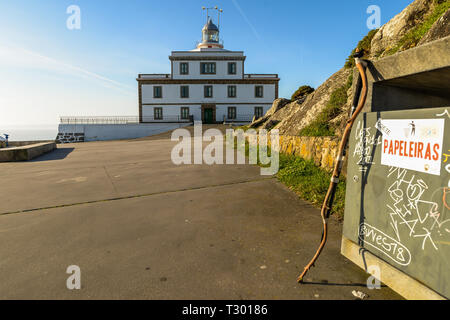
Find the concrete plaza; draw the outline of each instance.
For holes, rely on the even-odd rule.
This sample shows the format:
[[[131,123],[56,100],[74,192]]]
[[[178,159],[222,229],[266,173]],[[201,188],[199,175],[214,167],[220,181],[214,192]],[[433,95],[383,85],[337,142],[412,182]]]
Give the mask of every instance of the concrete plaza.
[[[59,145],[57,150],[29,162],[0,164],[1,175],[0,194],[0,299],[355,299],[352,290],[360,290],[370,295],[369,299],[396,299],[401,298],[385,286],[380,290],[368,290],[366,286],[368,275],[340,255],[341,223],[331,218],[329,242],[315,268],[310,271],[304,284],[296,284],[296,278],[315,251],[320,239],[322,227],[319,210],[304,202],[274,178],[261,176],[259,167],[247,165],[173,165],[169,156],[174,144],[165,134],[148,139]],[[74,264],[81,268],[81,290],[68,290],[66,268]]]

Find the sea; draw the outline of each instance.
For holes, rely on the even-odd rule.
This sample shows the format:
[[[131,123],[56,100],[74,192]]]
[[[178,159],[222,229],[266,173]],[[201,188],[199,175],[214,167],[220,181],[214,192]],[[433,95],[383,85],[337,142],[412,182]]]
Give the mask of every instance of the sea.
[[[27,125],[6,125],[0,124],[0,136],[4,138],[4,134],[9,134],[9,141],[32,141],[49,140],[53,140],[56,138],[58,131],[58,124]]]

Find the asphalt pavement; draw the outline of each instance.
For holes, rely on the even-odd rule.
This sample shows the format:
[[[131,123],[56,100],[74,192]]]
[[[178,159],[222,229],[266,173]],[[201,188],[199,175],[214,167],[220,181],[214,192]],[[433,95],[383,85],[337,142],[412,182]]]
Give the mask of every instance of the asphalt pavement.
[[[296,284],[296,278],[314,253],[320,241],[322,227],[319,210],[301,200],[274,177],[260,176],[260,168],[250,165],[174,165],[171,160],[171,150],[175,144],[165,134],[148,139],[59,145],[57,150],[28,162],[0,164],[0,299],[355,299],[352,290],[361,291],[369,295],[369,299],[401,299],[384,285],[380,290],[368,290],[365,284],[369,275],[340,255],[341,223],[331,218],[329,243],[316,265],[307,276],[305,284]],[[69,290],[66,285],[68,266],[77,265],[81,271],[81,290]]]

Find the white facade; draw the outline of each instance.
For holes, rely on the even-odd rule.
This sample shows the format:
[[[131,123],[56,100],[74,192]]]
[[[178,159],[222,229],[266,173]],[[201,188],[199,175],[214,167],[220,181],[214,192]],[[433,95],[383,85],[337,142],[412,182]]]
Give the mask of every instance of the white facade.
[[[263,116],[278,97],[278,87],[279,79],[277,74],[244,74],[246,57],[242,51],[228,51],[216,40],[204,41],[193,51],[175,51],[170,55],[171,69],[171,74],[140,74],[137,79],[139,87],[139,114],[141,122],[151,122],[155,121],[176,122],[187,116],[194,120],[201,120],[206,123],[229,121],[242,122],[250,122],[254,116]],[[208,39],[209,35],[215,35],[210,39],[218,39],[218,29],[210,19],[203,29],[203,39]]]

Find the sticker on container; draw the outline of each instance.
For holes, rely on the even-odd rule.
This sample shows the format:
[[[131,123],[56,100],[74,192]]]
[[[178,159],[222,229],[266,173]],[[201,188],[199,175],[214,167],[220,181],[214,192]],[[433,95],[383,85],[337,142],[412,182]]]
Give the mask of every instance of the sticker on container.
[[[376,126],[384,128],[383,133],[381,164],[384,165],[402,168],[435,175],[440,175],[445,119],[412,119],[410,120],[382,120]]]

